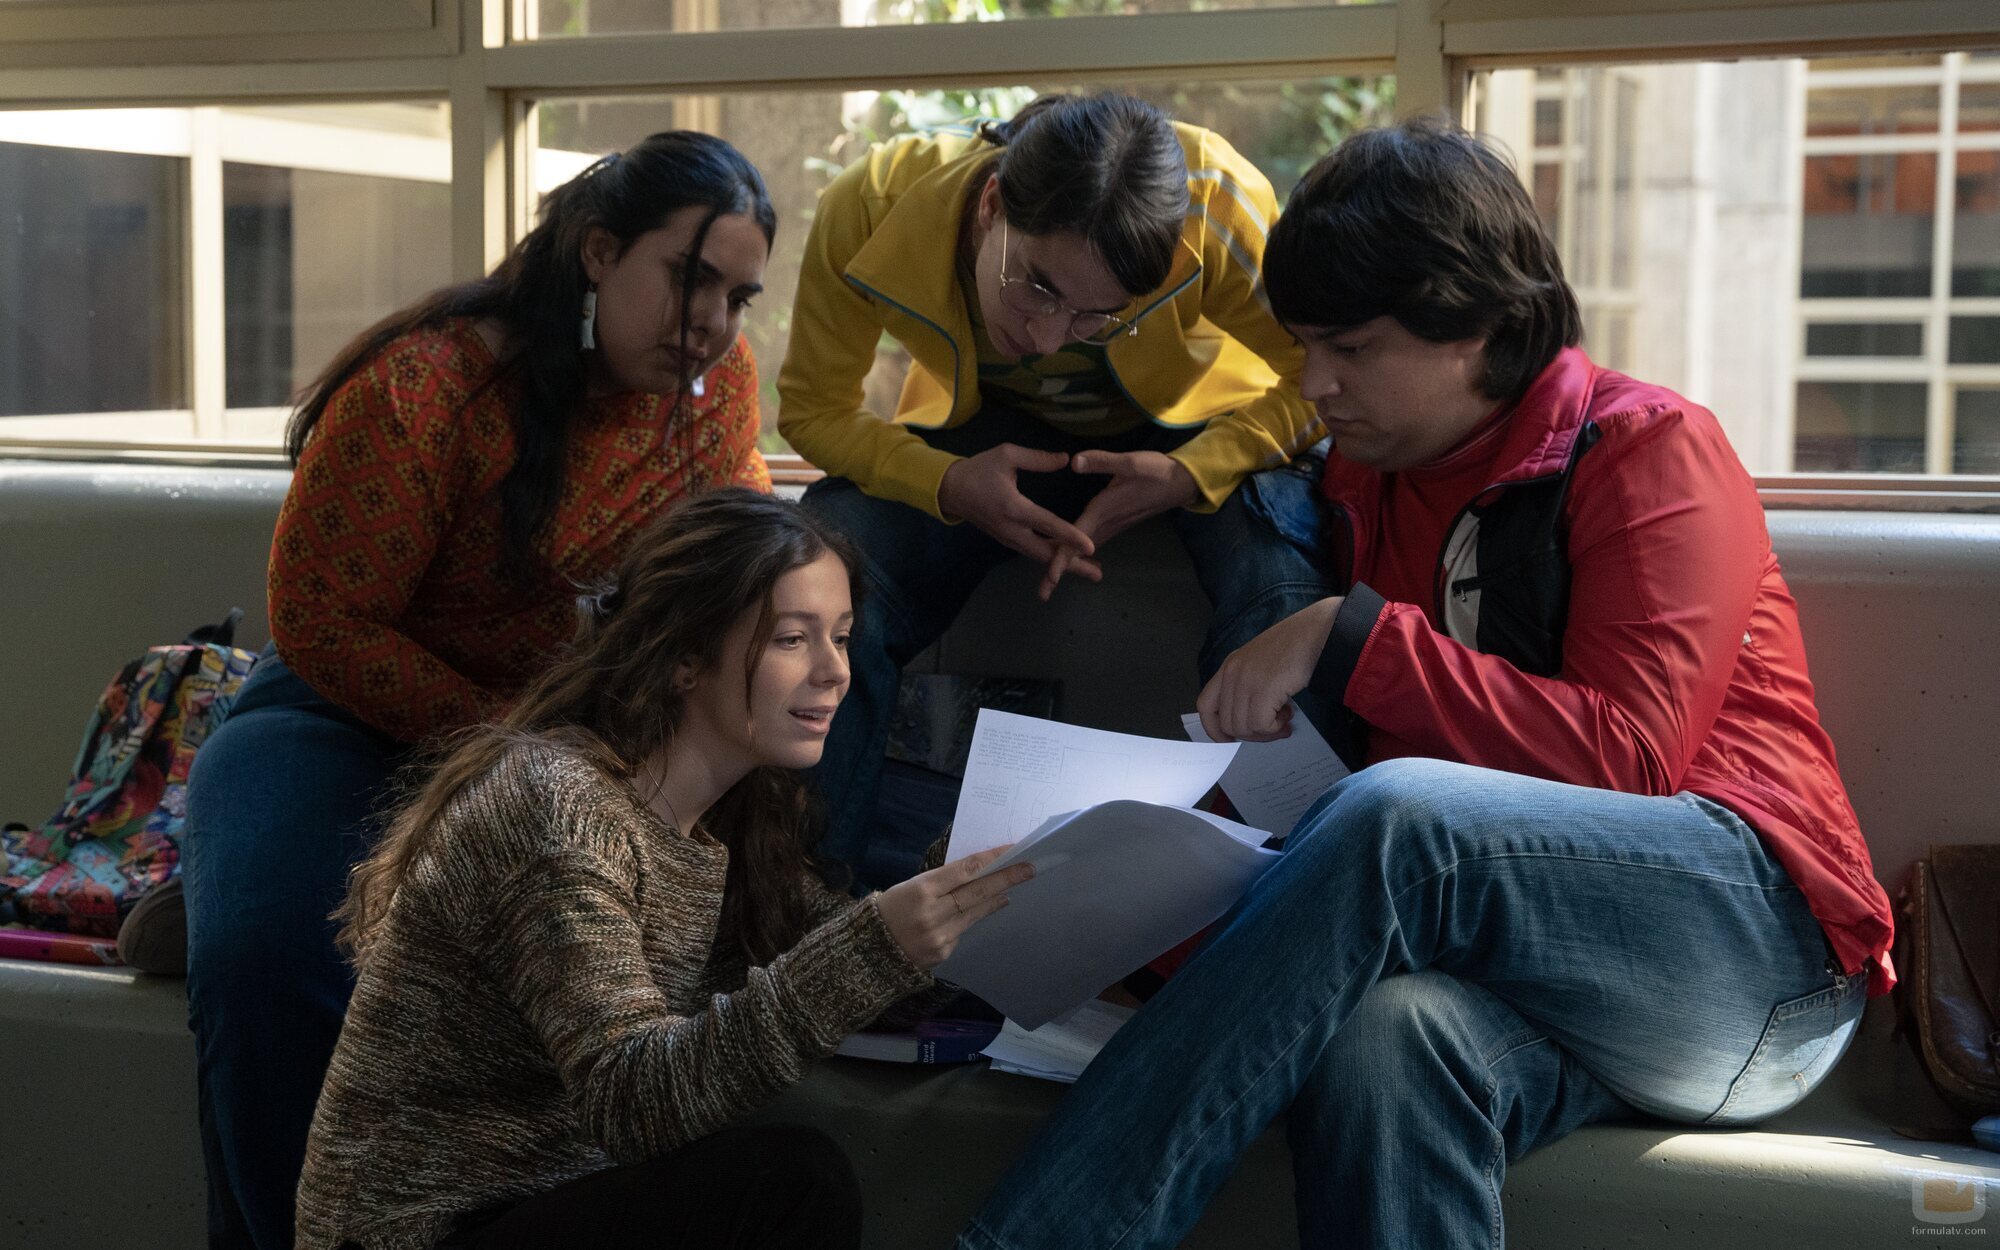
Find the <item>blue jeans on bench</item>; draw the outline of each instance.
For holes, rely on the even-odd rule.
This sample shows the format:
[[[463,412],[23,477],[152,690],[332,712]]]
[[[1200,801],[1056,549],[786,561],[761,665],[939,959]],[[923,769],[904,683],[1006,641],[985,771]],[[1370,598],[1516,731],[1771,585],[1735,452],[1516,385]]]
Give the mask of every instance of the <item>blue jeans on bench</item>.
[[[852,540],[863,555],[865,594],[849,644],[851,685],[833,724],[821,762],[809,773],[825,805],[828,823],[821,854],[858,870],[867,860],[883,763],[903,668],[944,633],[988,573],[1017,554],[971,524],[948,525],[912,506],[867,495],[847,479],[828,477],[807,487],[802,505]],[[1272,625],[1333,592],[1320,568],[1322,509],[1317,493],[1324,456],[1317,450],[1286,466],[1251,475],[1213,514],[1176,509],[1170,520],[1191,558],[1200,584],[1214,610],[1195,668],[1204,682],[1230,653]],[[1110,438],[1078,439],[1028,414],[987,407],[965,426],[914,431],[935,447],[966,457],[1005,443],[1071,454],[1094,447],[1113,451],[1170,450],[1198,431],[1147,426]],[[1107,479],[1062,471],[1017,475],[1022,494],[1065,519],[1074,520]],[[1302,710],[1322,724],[1320,708],[1309,694],[1299,700]],[[1115,649],[1120,640],[1103,637],[1092,645]]]
[[[1866,975],[1842,976],[1801,893],[1736,815],[1695,795],[1644,798],[1431,760],[1390,760],[1343,779],[1300,820],[1284,854],[1197,953],[1105,1048],[988,1199],[958,1243],[962,1250],[1173,1247],[1192,1227],[1245,1148],[1281,1113],[1287,1115],[1302,1247],[1501,1247],[1501,1190],[1506,1163],[1587,1123],[1641,1113],[1690,1124],[1745,1125],[1792,1107],[1829,1071],[1853,1036],[1864,1003]]]
[[[295,1198],[310,1122],[353,986],[352,969],[336,950],[330,913],[345,897],[348,870],[366,854],[378,830],[391,775],[406,759],[406,749],[323,698],[267,647],[225,720],[198,753],[189,786],[189,827],[182,867],[188,919],[188,1008],[196,1046],[210,1246],[218,1250],[288,1250],[293,1244]]]

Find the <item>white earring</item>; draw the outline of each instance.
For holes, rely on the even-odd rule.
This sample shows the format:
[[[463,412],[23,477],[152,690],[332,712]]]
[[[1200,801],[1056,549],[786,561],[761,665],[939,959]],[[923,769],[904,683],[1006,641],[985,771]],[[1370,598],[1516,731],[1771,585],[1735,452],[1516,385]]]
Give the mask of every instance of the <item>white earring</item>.
[[[583,297],[580,330],[580,341],[582,350],[593,350],[596,346],[594,330],[597,305],[597,292],[594,284]]]
[[[704,397],[705,393],[704,380],[700,375],[692,379],[690,387],[693,397],[698,399]]]

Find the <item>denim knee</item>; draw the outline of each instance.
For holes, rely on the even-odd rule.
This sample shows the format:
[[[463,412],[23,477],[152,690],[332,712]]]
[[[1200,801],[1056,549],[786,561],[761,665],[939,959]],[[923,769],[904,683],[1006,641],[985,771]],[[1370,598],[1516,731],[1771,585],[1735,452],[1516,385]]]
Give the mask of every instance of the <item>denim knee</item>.
[[[1448,826],[1464,813],[1466,802],[1478,804],[1482,790],[1479,779],[1485,770],[1429,758],[1413,757],[1381,761],[1341,779],[1302,817],[1294,837],[1295,846],[1327,829],[1338,828],[1343,841],[1370,836],[1380,840],[1399,840],[1402,831],[1414,828]]]
[[[1441,1062],[1454,1070],[1495,1057],[1480,1053],[1488,1044],[1468,1022],[1468,988],[1451,976],[1435,972],[1414,972],[1382,979],[1361,998],[1352,1015],[1330,1041],[1312,1078],[1320,1096],[1329,1097],[1353,1114],[1369,1113],[1378,1122],[1400,1122],[1399,1108],[1413,1101],[1433,1098],[1429,1083],[1395,1077],[1414,1062]],[[1536,1041],[1540,1035],[1525,1026],[1519,1030],[1521,1043]]]

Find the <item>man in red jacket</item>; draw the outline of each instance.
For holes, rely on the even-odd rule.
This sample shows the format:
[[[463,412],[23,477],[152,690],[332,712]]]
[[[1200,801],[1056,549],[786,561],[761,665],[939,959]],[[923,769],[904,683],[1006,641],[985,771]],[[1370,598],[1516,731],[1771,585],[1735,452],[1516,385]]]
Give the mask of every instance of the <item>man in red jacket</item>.
[[[1327,561],[1343,593],[1287,618],[1232,654],[1198,699],[1205,728],[1217,740],[1283,737],[1289,696],[1309,689],[1346,711],[1349,755],[1365,767],[1324,795],[1293,831],[1285,857],[1092,1066],[960,1240],[963,1247],[1172,1246],[1192,1225],[1241,1152],[1278,1113],[1288,1114],[1303,1246],[1498,1246],[1504,1163],[1594,1120],[1642,1113],[1688,1123],[1744,1125],[1802,1099],[1845,1050],[1868,993],[1890,987],[1891,918],[1813,703],[1795,608],[1771,549],[1756,491],[1711,413],[1673,393],[1597,367],[1579,350],[1581,315],[1531,203],[1504,159],[1456,127],[1423,120],[1353,137],[1306,175],[1269,240],[1266,279],[1276,313],[1307,350],[1302,389],[1329,429]],[[1167,1072],[1186,1097],[1159,1096]]]

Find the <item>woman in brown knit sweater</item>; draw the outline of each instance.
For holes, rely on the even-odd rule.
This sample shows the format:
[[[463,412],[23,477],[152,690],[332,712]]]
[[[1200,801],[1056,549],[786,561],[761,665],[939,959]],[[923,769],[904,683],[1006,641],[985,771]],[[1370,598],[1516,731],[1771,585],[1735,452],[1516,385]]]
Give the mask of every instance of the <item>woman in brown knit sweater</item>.
[[[825,888],[812,871],[803,794],[790,771],[815,763],[848,680],[846,646],[858,565],[846,545],[793,504],[734,489],[687,502],[629,550],[614,588],[588,602],[581,639],[498,723],[463,732],[354,877],[341,936],[358,961],[359,981],[312,1126],[296,1215],[300,1249],[459,1246],[856,1246],[861,1212],[852,1171],[830,1139],[797,1126],[727,1126],[801,1077],[846,1034],[932,984],[930,973],[972,923],[1000,907],[1026,870],[979,876],[998,851],[947,864],[859,902]]]

